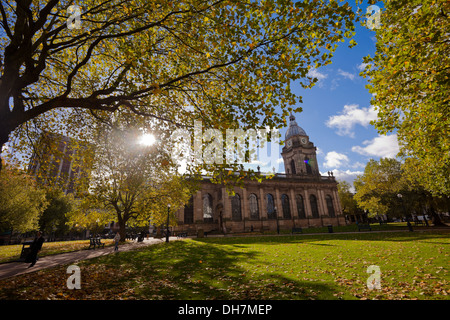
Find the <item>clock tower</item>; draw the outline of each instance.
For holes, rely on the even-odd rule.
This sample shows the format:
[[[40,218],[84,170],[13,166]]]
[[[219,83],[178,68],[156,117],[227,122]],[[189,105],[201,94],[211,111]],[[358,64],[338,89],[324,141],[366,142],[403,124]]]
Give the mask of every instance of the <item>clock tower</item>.
[[[320,174],[318,167],[316,156],[316,148],[313,143],[309,139],[309,137],[303,129],[299,126],[295,120],[295,116],[291,113],[289,118],[290,122],[285,135],[285,145],[282,150],[281,154],[284,160],[285,172],[286,174],[295,175],[300,175],[319,176]]]

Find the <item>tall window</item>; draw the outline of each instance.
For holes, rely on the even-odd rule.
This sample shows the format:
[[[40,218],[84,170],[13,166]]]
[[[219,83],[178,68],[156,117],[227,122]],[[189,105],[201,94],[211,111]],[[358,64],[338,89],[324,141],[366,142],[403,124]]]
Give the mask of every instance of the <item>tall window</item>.
[[[189,201],[184,207],[184,223],[186,224],[190,224],[194,222],[193,207],[193,198],[192,196],[189,200]]]
[[[249,197],[250,216],[251,219],[258,219],[259,217],[259,211],[258,204],[258,200],[256,195],[252,193]]]
[[[291,163],[291,168],[292,174],[296,174],[295,163],[295,162],[292,158]]]
[[[237,221],[243,220],[242,219],[241,210],[241,202],[239,194],[236,193],[234,197],[232,199],[232,220]]]
[[[204,222],[213,222],[213,216],[212,212],[213,202],[212,196],[208,193],[203,196],[203,216]]]
[[[266,195],[267,205],[266,203],[267,209],[267,213],[268,219],[276,219],[274,207],[274,198],[271,193]]]
[[[305,160],[304,160],[306,168],[307,174],[312,174],[312,169],[310,164],[311,160],[307,157],[305,157]]]
[[[282,202],[283,218],[287,219],[292,217],[291,216],[290,208],[289,197],[285,194],[284,193],[281,197]]]
[[[332,199],[330,195],[328,195],[325,197],[328,210],[328,213],[330,217],[335,217],[335,213]]]
[[[319,218],[319,214],[318,209],[317,199],[314,195],[310,195],[310,204],[313,218]]]
[[[305,211],[303,198],[302,196],[298,194],[296,197],[297,207],[298,217],[302,219],[306,218],[306,214]]]

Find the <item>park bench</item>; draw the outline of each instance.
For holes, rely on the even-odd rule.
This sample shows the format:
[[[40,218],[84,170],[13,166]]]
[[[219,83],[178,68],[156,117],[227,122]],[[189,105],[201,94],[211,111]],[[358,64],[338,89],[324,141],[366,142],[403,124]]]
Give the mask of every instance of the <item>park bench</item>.
[[[96,238],[95,240],[97,247],[103,246],[101,247],[104,248],[104,243],[102,243],[100,238]]]
[[[92,246],[95,250],[95,247],[100,247],[101,245],[104,249],[104,243],[102,243],[100,238],[90,238],[90,244],[88,249],[91,249]]]
[[[186,238],[187,236],[187,232],[181,232],[177,234],[177,238]]]
[[[291,232],[292,234],[297,233],[302,233],[302,228],[300,227],[295,227],[294,229],[293,227]]]
[[[371,231],[371,227],[370,224],[360,224],[357,222],[356,224],[358,228],[358,232],[359,231],[362,229],[369,229],[367,230]]]
[[[90,244],[88,249],[91,249],[92,246],[95,250],[96,245],[97,245],[94,238],[90,238]]]

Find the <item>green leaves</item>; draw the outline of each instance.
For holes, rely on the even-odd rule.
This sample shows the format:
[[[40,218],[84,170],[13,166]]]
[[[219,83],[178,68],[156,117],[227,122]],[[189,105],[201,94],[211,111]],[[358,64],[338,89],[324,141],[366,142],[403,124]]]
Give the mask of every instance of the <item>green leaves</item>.
[[[410,1],[406,2],[392,1],[386,3],[382,15],[382,28],[377,29],[377,51],[374,57],[367,56],[367,62],[373,66],[362,73],[371,84],[367,87],[374,96],[371,102],[380,113],[375,126],[381,134],[397,129],[402,157],[414,165],[415,169],[411,173],[427,190],[437,196],[450,194],[450,107],[449,87],[450,49],[447,37],[449,26],[448,14],[450,10],[449,2],[429,0],[425,1]]]
[[[353,35],[355,16],[349,5],[323,1],[305,2],[263,0],[259,2],[191,0],[172,2],[134,0],[98,2],[90,0],[76,2],[82,8],[81,28],[69,30],[65,27],[65,14],[70,1],[50,2],[47,13],[38,2],[32,2],[27,9],[36,20],[41,16],[44,22],[41,28],[33,29],[34,22],[14,5],[4,10],[15,39],[26,41],[22,47],[32,48],[29,52],[21,52],[19,45],[8,36],[4,37],[0,47],[9,49],[0,53],[7,63],[15,61],[19,64],[2,68],[0,92],[11,92],[11,86],[15,84],[14,113],[9,112],[10,95],[0,102],[0,126],[6,136],[11,134],[24,142],[28,132],[24,127],[28,123],[37,131],[44,129],[89,139],[90,127],[98,121],[107,121],[110,113],[130,118],[164,119],[165,129],[170,131],[177,127],[192,126],[194,120],[201,120],[207,126],[223,130],[230,128],[257,128],[267,126],[278,128],[284,124],[286,110],[301,102],[301,97],[294,93],[288,84],[295,81],[305,88],[315,85],[306,76],[309,66],[329,64],[337,43]],[[15,21],[21,21],[23,28],[12,28]],[[40,68],[24,62],[38,61]],[[216,173],[230,168],[213,167]],[[280,114],[273,112],[276,106],[282,108]],[[22,111],[21,104],[27,105]]]
[[[35,181],[28,175],[20,171],[5,166],[0,173],[0,231],[5,231],[12,230],[22,232],[26,232],[38,229],[38,222],[41,215],[48,205],[48,201],[46,200],[45,191],[37,187]]]

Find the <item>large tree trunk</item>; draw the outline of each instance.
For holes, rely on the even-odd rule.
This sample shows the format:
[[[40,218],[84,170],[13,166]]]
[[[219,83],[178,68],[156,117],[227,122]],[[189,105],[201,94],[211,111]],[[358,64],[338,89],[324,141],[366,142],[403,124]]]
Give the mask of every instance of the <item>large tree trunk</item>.
[[[121,213],[117,212],[119,228],[120,240],[122,242],[126,240],[125,238],[126,236],[126,222],[128,221],[123,218]]]
[[[442,227],[443,226],[447,227],[448,226],[444,223],[443,223],[438,214],[435,210],[433,205],[430,205],[430,210],[432,218],[432,222],[434,226]]]
[[[5,146],[8,141],[9,137],[9,132],[3,128],[0,128],[0,171],[1,173],[3,163],[2,162],[1,154],[4,146]]]

